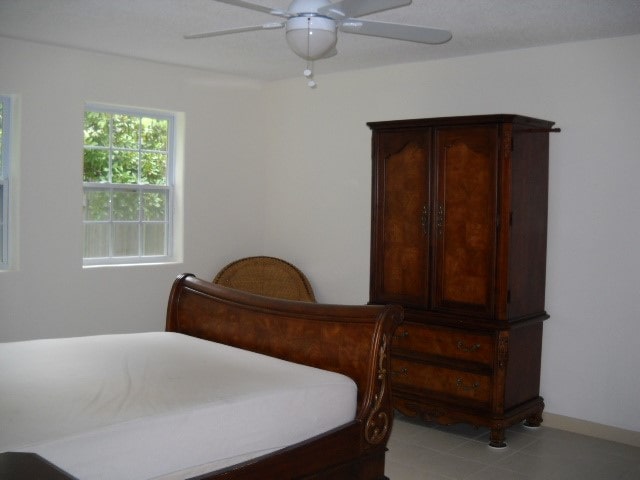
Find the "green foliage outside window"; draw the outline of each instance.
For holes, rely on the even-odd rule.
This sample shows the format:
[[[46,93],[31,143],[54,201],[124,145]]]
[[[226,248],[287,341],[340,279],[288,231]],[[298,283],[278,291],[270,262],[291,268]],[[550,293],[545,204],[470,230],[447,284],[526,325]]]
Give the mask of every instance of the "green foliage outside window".
[[[166,255],[169,200],[168,179],[169,145],[169,120],[164,118],[98,111],[86,111],[84,125],[84,154],[83,177],[85,188],[85,258],[116,256],[133,256]]]
[[[92,111],[86,111],[85,116],[84,139],[85,148],[84,155],[84,181],[94,183],[138,184],[167,185],[168,125],[169,120]]]
[[[0,176],[4,175],[3,174],[3,141],[3,104],[4,103],[0,102]]]
[[[4,264],[6,260],[4,250],[5,235],[4,190],[4,182],[3,175],[4,177],[3,158],[3,115],[4,105],[2,101],[0,101],[0,264]]]
[[[8,178],[9,158],[4,158],[6,153],[5,150],[8,146],[8,139],[3,138],[8,134],[10,108],[7,97],[0,97],[0,268],[4,268],[8,266],[8,215]]]

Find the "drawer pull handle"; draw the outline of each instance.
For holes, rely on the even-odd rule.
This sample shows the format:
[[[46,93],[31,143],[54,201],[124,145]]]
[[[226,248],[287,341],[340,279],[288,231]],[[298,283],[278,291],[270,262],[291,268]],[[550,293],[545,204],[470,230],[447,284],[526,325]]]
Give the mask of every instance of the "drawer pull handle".
[[[392,371],[391,374],[393,376],[407,376],[408,374],[408,369],[406,368],[402,368],[398,371]]]
[[[466,352],[476,352],[481,346],[481,344],[477,343],[470,346],[466,346],[462,340],[459,340],[456,345],[459,350]]]
[[[468,391],[477,390],[480,386],[479,382],[474,382],[473,384],[469,385],[464,385],[463,382],[462,378],[458,378],[456,381],[456,385],[458,389],[465,391]]]
[[[409,332],[407,330],[403,330],[401,333],[394,335],[393,336],[394,339],[398,339],[399,340],[405,338],[409,336]]]

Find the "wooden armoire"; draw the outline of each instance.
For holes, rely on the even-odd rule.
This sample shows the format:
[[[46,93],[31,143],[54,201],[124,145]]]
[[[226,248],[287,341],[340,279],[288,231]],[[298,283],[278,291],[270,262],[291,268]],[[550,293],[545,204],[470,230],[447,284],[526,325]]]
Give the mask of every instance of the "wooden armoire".
[[[372,131],[372,218],[370,304],[398,303],[405,307],[405,322],[397,329],[392,346],[392,390],[395,407],[404,414],[443,424],[464,422],[490,428],[490,446],[505,447],[505,428],[524,420],[531,426],[539,426],[544,405],[539,389],[543,320],[547,319],[545,300],[549,136],[554,122],[515,115],[502,114],[377,122],[367,123]]]

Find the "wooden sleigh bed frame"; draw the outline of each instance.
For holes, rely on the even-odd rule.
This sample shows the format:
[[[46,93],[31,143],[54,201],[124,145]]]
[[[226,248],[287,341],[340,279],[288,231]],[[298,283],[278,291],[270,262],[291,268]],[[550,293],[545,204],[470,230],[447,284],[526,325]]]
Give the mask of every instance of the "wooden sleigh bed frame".
[[[142,467],[137,473],[127,471],[138,479],[147,475],[174,478],[189,478],[203,480],[291,480],[295,479],[384,480],[386,446],[392,426],[392,410],[389,386],[389,350],[394,329],[402,319],[403,311],[400,306],[339,306],[287,300],[253,294],[204,281],[190,274],[182,274],[174,281],[168,301],[166,331],[182,334],[165,336],[160,332],[112,336],[47,340],[3,345],[3,356],[16,359],[16,373],[5,372],[3,388],[15,388],[16,395],[2,404],[3,420],[18,416],[0,438],[6,445],[18,445],[0,454],[0,478],[74,478],[45,459],[52,458],[90,476],[109,470],[117,476],[127,474],[126,465]],[[253,364],[227,350],[231,356],[224,356],[211,363],[211,357],[202,355],[202,351],[217,352],[226,345],[344,375],[352,379],[355,385],[342,377],[334,377],[349,386],[351,413],[355,405],[355,416],[337,414],[338,423],[328,420],[333,413],[343,411],[338,404],[317,403],[317,398],[302,400],[308,411],[294,414],[285,409],[290,394],[294,394],[285,380],[291,378],[293,386],[301,378],[299,366],[289,365],[286,377],[267,376],[282,395],[276,403],[244,413],[238,437],[231,432],[222,433],[234,411],[233,396],[228,397],[228,381],[215,370],[230,361],[227,371],[239,362],[243,365],[230,374],[241,386],[243,372],[247,377],[243,391],[251,391],[269,361]],[[134,374],[138,370],[149,373],[147,388],[154,392],[155,378],[144,365],[150,358],[171,377],[181,378],[183,368],[200,369],[196,376],[208,392],[218,389],[222,397],[229,399],[228,407],[202,417],[204,436],[183,435],[190,425],[181,404],[159,415],[161,428],[148,428],[149,422],[136,423],[137,428],[125,427],[138,417],[97,430],[94,443],[94,420],[110,410],[116,398],[121,402],[145,389],[146,378]],[[270,418],[269,411],[304,424],[307,417],[310,431],[314,431],[319,419],[327,419],[326,425],[341,425],[314,437],[251,459],[222,468],[215,466],[219,459],[219,442],[230,438],[255,438],[260,446],[263,426],[250,427]],[[47,392],[34,398],[67,398],[59,394],[58,383],[72,396],[61,404],[83,409],[78,417],[89,429],[69,436],[65,415],[73,410],[52,413],[52,422],[41,416],[42,404],[25,401],[23,410],[19,395],[33,395],[34,391]],[[94,383],[82,381],[84,375],[92,375],[96,357],[118,372],[124,367],[130,382],[142,382],[125,386],[126,395],[119,395],[119,384],[108,380],[109,376],[96,375],[98,391],[108,385],[115,390],[103,401],[73,403],[75,398],[96,397]],[[111,447],[109,441],[134,446],[147,434],[166,435],[167,440],[141,454]],[[146,339],[184,339],[191,346],[197,363],[180,363],[192,350],[175,349],[175,343],[160,343],[154,356],[147,356],[155,344],[140,342],[140,334]],[[189,458],[200,463],[166,463],[172,472],[149,469],[144,465],[159,452],[167,458]],[[144,353],[142,364],[134,353],[127,355],[125,364],[118,356],[110,355],[111,341],[128,343]],[[88,368],[78,375],[74,367],[87,351],[87,340],[96,352],[106,349],[106,355],[91,356]],[[261,448],[250,442],[250,451],[243,451],[245,443],[234,443],[238,450],[228,458],[247,458]],[[110,450],[116,455],[124,455],[123,461],[101,467],[101,462],[110,460],[103,452]],[[61,368],[45,368],[37,362],[43,358],[60,359]],[[191,380],[186,380],[172,395],[191,394]],[[183,335],[223,344],[210,349],[200,340],[186,339]],[[29,375],[32,390],[23,389],[20,375]],[[133,435],[108,436],[114,429],[118,432],[121,425]],[[280,420],[282,427],[272,431],[275,438],[290,425]],[[47,389],[39,384],[46,376],[55,388]],[[58,418],[62,418],[62,431],[56,430]],[[77,377],[83,386],[79,390],[74,384]],[[126,348],[123,343],[115,343],[118,350]],[[175,413],[177,421],[165,422]],[[47,474],[35,475],[43,467]],[[79,463],[92,466],[83,470]],[[172,424],[177,432],[166,430]],[[47,433],[42,436],[41,425]]]
[[[174,281],[168,304],[166,330],[196,337],[343,374],[353,379],[358,387],[358,403],[355,420],[324,434],[255,459],[196,477],[200,480],[247,479],[340,479],[385,480],[384,471],[386,444],[390,433],[393,415],[389,387],[389,350],[394,329],[402,319],[403,311],[399,306],[338,306],[283,300],[255,295],[206,282],[190,274],[182,274]]]

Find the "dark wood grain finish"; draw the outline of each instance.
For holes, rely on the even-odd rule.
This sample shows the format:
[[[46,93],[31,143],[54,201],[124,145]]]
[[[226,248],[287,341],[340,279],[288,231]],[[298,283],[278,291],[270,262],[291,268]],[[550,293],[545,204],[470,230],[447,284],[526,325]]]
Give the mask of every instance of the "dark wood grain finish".
[[[416,132],[393,131],[383,133],[374,139],[373,149],[377,152],[373,159],[385,159],[374,166],[381,173],[374,178],[373,188],[380,203],[373,210],[373,228],[377,230],[374,240],[377,244],[373,250],[379,254],[371,265],[376,267],[371,279],[372,286],[379,298],[388,303],[401,302],[406,305],[423,306],[428,299],[426,292],[428,291],[426,271],[429,258],[428,251],[420,247],[424,238],[429,235],[430,221],[429,163],[430,137],[420,135]]]
[[[535,315],[545,315],[545,295],[548,195],[548,183],[549,165],[548,161],[549,135],[543,131],[532,131],[528,126],[514,125],[512,134],[513,148],[511,153],[510,190],[510,220],[508,252],[509,287],[510,297],[507,307],[507,311],[503,318],[515,319]]]
[[[77,480],[77,479],[37,454],[28,452],[4,452],[0,454],[0,479],[7,480]]]
[[[489,366],[493,365],[495,351],[493,343],[493,336],[489,334],[481,334],[457,328],[455,329],[430,325],[405,323],[397,329],[392,345],[395,352],[416,352],[424,356],[432,356],[436,358],[448,358],[484,364]]]
[[[497,130],[494,125],[484,126],[464,126],[436,128],[434,132],[436,146],[435,155],[438,174],[436,212],[435,264],[433,300],[433,310],[478,313],[486,315],[493,310],[493,284],[495,259],[496,211]]]
[[[295,362],[344,374],[352,378],[358,386],[358,403],[356,419],[343,427],[266,456],[199,477],[209,479],[315,478],[384,480],[384,455],[392,421],[392,410],[388,374],[389,370],[391,335],[404,314],[400,306],[346,306],[317,304],[284,300],[260,296],[216,285],[184,273],[174,283],[168,305],[166,330],[178,332]]]
[[[433,396],[441,396],[445,398],[456,397],[458,401],[465,401],[470,400],[488,406],[491,394],[492,379],[490,373],[482,374],[440,365],[430,362],[412,361],[400,356],[394,356],[391,363],[395,394],[398,394],[405,390],[418,390],[427,392]]]
[[[382,304],[394,301],[406,306],[406,321],[396,334],[392,350],[394,370],[394,404],[401,412],[445,424],[464,422],[491,427],[490,444],[504,447],[504,429],[514,422],[525,420],[538,425],[544,405],[539,392],[542,321],[548,317],[544,307],[546,255],[549,133],[554,123],[516,115],[487,115],[368,123],[372,131],[372,153],[373,175],[370,304]],[[403,232],[401,243],[389,241],[389,230]],[[426,201],[426,217],[420,217],[417,203]]]

